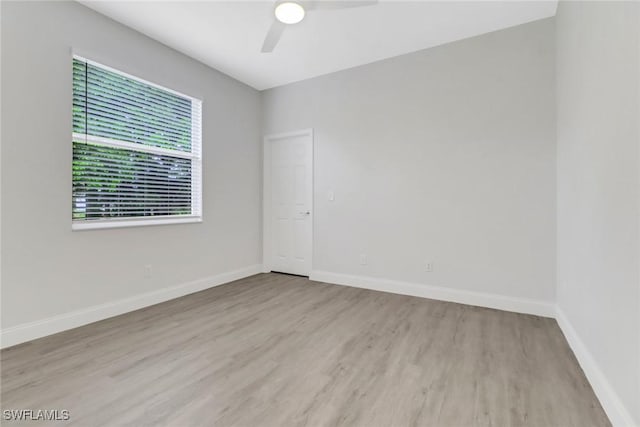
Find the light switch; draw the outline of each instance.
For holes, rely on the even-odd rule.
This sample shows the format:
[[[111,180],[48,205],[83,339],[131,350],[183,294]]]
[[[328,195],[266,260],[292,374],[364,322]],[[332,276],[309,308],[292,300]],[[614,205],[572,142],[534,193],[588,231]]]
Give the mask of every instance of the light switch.
[[[328,199],[329,201],[333,201],[335,200],[335,196],[333,191],[329,191],[328,194]]]

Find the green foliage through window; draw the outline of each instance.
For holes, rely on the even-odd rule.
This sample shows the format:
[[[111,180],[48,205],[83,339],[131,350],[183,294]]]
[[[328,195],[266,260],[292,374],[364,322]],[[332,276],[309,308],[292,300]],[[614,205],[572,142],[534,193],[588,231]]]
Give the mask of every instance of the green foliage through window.
[[[194,121],[192,115],[199,114],[199,107],[194,113],[193,100],[79,59],[73,59],[73,221],[196,214],[193,208],[194,188],[200,188],[194,181],[199,175],[194,173],[199,164],[199,147],[194,147],[194,123],[199,126],[200,116]],[[199,144],[199,129],[195,144]]]

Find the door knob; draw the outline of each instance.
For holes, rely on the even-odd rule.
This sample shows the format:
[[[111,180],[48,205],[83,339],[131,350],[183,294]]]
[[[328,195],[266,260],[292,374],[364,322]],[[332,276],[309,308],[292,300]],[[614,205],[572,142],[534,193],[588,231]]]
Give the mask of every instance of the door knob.
[[[304,215],[310,215],[310,211],[305,211],[307,212],[299,212],[299,214]]]

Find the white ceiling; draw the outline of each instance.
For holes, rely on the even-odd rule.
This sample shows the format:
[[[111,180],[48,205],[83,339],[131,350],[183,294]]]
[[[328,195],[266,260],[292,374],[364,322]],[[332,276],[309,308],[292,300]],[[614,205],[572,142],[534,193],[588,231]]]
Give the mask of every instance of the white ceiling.
[[[273,53],[260,53],[264,37],[273,19],[274,1],[110,1],[80,0],[85,5],[235,78],[257,89],[261,90],[360,65],[555,15],[557,1],[410,1],[381,0],[377,5],[349,9],[310,11],[302,22],[288,27]]]

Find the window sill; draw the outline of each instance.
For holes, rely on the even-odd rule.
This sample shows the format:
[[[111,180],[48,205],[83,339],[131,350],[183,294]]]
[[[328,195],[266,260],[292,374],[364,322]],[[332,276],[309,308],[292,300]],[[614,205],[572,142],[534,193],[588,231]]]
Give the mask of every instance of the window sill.
[[[166,217],[149,219],[149,218],[117,220],[98,220],[72,221],[72,230],[77,231],[114,228],[135,227],[159,225],[179,224],[188,223],[198,223],[202,222],[202,217],[198,216],[175,216],[171,217]]]

